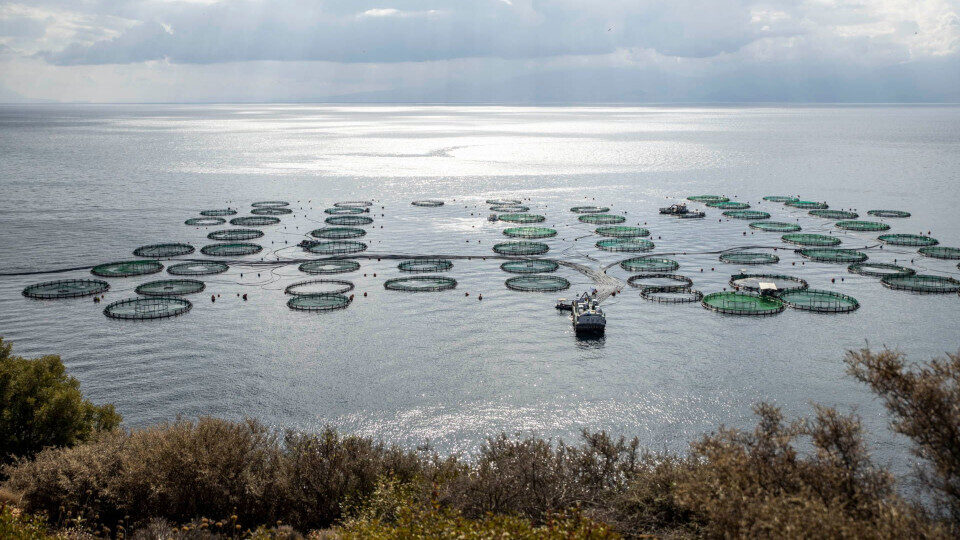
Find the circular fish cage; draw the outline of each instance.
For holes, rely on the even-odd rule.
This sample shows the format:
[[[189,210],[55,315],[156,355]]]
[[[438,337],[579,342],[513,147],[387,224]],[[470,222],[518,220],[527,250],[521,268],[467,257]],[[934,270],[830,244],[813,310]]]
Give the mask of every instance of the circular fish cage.
[[[538,255],[548,252],[550,247],[546,244],[537,242],[516,241],[518,242],[504,242],[493,245],[493,251],[501,255],[516,256]]]
[[[254,229],[226,229],[212,232],[207,235],[207,239],[218,241],[241,241],[255,239],[263,237],[264,233],[262,231]]]
[[[645,237],[650,235],[650,231],[646,228],[638,227],[615,225],[610,226],[602,226],[595,229],[595,233],[601,236],[622,238],[635,237]]]
[[[771,202],[783,203],[799,201],[799,198],[790,196],[778,196],[764,196],[763,200]]]
[[[454,289],[457,285],[457,281],[452,278],[441,276],[410,276],[412,277],[395,278],[389,279],[384,282],[385,289],[390,290],[410,292],[434,292]]]
[[[905,246],[916,247],[921,246],[925,247],[938,245],[939,241],[933,238],[926,236],[911,234],[887,234],[878,236],[878,239],[886,244],[898,246]]]
[[[545,216],[536,214],[520,213],[511,213],[507,214],[502,214],[498,216],[499,220],[507,222],[523,224],[530,223],[537,223],[545,221]]]
[[[185,224],[189,226],[211,226],[222,225],[227,221],[223,218],[219,217],[203,217],[201,218],[192,218],[185,220]]]
[[[601,225],[622,223],[627,220],[624,216],[608,214],[587,214],[579,216],[578,220],[584,223]]]
[[[794,232],[802,230],[799,225],[792,223],[769,221],[767,222],[758,222],[749,224],[750,228],[767,232]]]
[[[503,235],[510,237],[514,237],[536,239],[553,237],[557,235],[557,231],[555,229],[544,227],[511,227],[503,230]]]
[[[715,195],[696,195],[694,196],[688,196],[687,200],[704,203],[727,202],[731,200],[728,197]]]
[[[608,212],[610,211],[610,207],[600,206],[577,206],[570,208],[571,212],[579,214],[596,214]]]
[[[406,272],[435,272],[446,271],[452,269],[453,265],[452,261],[447,259],[425,258],[421,259],[414,259],[403,261],[398,264],[398,270]]]
[[[351,281],[328,279],[314,279],[295,283],[288,286],[284,289],[285,294],[292,295],[314,295],[337,294],[343,294],[354,289],[354,285]]]
[[[324,209],[324,213],[331,215],[355,215],[367,213],[367,211],[365,208],[357,207],[333,207]]]
[[[802,256],[813,261],[832,263],[842,263],[847,264],[864,262],[869,258],[865,253],[851,249],[829,248],[805,248],[797,251]]]
[[[815,209],[808,212],[812,216],[829,219],[840,220],[852,220],[857,218],[860,216],[855,212],[840,210],[831,210]]]
[[[341,294],[308,294],[304,295],[297,295],[288,300],[287,304],[290,309],[301,311],[327,311],[341,309],[348,307],[351,302],[350,298]]]
[[[339,241],[315,242],[309,245],[305,248],[308,252],[321,255],[335,255],[357,253],[365,251],[368,247],[366,243],[355,241],[341,240]]]
[[[167,272],[172,275],[194,276],[207,275],[211,275],[226,272],[229,268],[228,264],[217,262],[201,262],[188,262],[172,265],[167,268]]]
[[[692,303],[701,301],[704,295],[699,291],[691,289],[666,290],[660,287],[645,287],[640,290],[640,296],[644,299],[661,303]]]
[[[956,279],[944,276],[915,274],[907,276],[886,276],[881,279],[881,283],[890,289],[932,294],[953,293],[960,291],[960,282]]]
[[[531,274],[508,278],[505,282],[506,287],[511,290],[527,292],[555,292],[568,289],[571,285],[568,280],[559,276]]]
[[[489,209],[494,212],[501,213],[522,213],[530,211],[530,206],[521,205],[492,205]]]
[[[484,202],[490,205],[519,205],[523,203],[523,201],[519,199],[489,199]]]
[[[890,228],[889,224],[872,221],[856,221],[853,220],[849,221],[839,221],[835,223],[836,227],[841,229],[855,231],[876,232],[889,230]]]
[[[159,262],[154,260],[134,260],[132,261],[123,261],[97,265],[91,269],[91,273],[100,277],[131,277],[151,274],[159,272],[163,269],[163,265]]]
[[[785,309],[783,301],[773,297],[759,296],[735,292],[719,292],[705,295],[700,303],[707,309],[724,314],[753,316],[776,315]]]
[[[838,238],[826,235],[807,233],[798,233],[794,234],[786,234],[781,237],[783,241],[788,243],[805,246],[827,247],[839,245],[842,241]]]
[[[706,206],[725,210],[743,210],[748,209],[751,207],[748,203],[732,201],[720,201],[716,202],[710,202],[706,203]]]
[[[367,234],[366,230],[360,228],[350,227],[324,227],[319,229],[314,230],[309,233],[312,237],[323,239],[346,239],[362,237]]]
[[[960,248],[953,247],[933,246],[929,246],[927,247],[923,247],[918,250],[919,253],[925,256],[938,259],[955,260],[960,260]]]
[[[729,282],[730,286],[737,290],[743,290],[753,292],[759,292],[761,288],[761,283],[772,283],[778,291],[793,290],[800,290],[808,288],[808,283],[804,280],[794,276],[775,274],[738,274],[731,276]]]
[[[123,300],[109,304],[103,312],[108,318],[130,320],[143,320],[156,319],[177,316],[188,312],[192,307],[192,303],[185,299],[166,297],[148,297]]]
[[[547,273],[556,271],[560,266],[556,261],[541,259],[525,259],[505,262],[500,265],[501,270],[509,273],[522,274]]]
[[[267,216],[275,216],[291,214],[294,212],[291,209],[282,207],[262,207],[258,208],[254,208],[249,212],[254,215]]]
[[[332,206],[339,207],[369,207],[373,206],[373,202],[369,201],[340,201],[342,202],[337,202]]]
[[[880,209],[876,210],[869,210],[867,214],[872,216],[884,218],[906,218],[911,217],[911,213],[906,211],[885,209]]]
[[[644,273],[633,275],[626,280],[629,286],[641,289],[650,288],[656,288],[666,292],[676,291],[690,289],[694,282],[688,277],[676,274],[668,273]]]
[[[324,221],[328,224],[338,226],[360,226],[372,224],[373,220],[370,216],[348,215],[341,215],[339,216],[335,216],[327,217]]]
[[[260,201],[252,203],[251,207],[255,208],[268,207],[281,207],[290,206],[290,202],[285,201],[274,200],[276,201]]]
[[[135,289],[135,293],[146,296],[180,296],[202,292],[205,288],[204,282],[198,280],[186,279],[168,279],[149,282],[140,285]]]
[[[609,238],[596,242],[595,246],[602,250],[614,252],[644,252],[653,250],[655,246],[654,242],[643,238],[631,237],[626,238]]]
[[[797,201],[792,201],[785,203],[784,202],[785,206],[801,209],[815,209],[824,210],[829,208],[828,204],[822,202],[808,201],[799,200]]]
[[[889,277],[887,276],[900,277],[914,275],[916,272],[912,269],[894,264],[884,263],[856,263],[848,266],[848,271],[855,274],[874,277]]]
[[[168,258],[186,255],[193,253],[196,249],[192,246],[184,243],[163,243],[138,247],[133,253],[136,257],[159,258]]]
[[[198,213],[202,216],[209,217],[219,217],[236,215],[238,212],[232,209],[210,209],[208,210],[203,210]]]
[[[324,260],[318,260],[308,261],[300,264],[298,268],[301,272],[318,275],[346,273],[360,269],[360,263],[356,261],[347,259],[326,259]]]
[[[432,199],[426,200],[418,200],[411,203],[413,206],[424,207],[439,207],[444,205],[444,201]]]
[[[242,217],[234,218],[230,220],[230,225],[249,227],[266,226],[278,224],[281,220],[279,218],[271,216],[246,216]]]
[[[719,256],[719,260],[724,263],[743,265],[756,265],[775,264],[779,262],[779,257],[773,254],[753,252],[737,251],[724,253]]]
[[[724,216],[735,219],[758,220],[768,219],[772,216],[767,212],[750,210],[731,210],[722,212]]]
[[[795,309],[826,313],[841,313],[854,311],[860,307],[859,302],[851,296],[831,291],[810,289],[803,290],[793,290],[782,293],[778,297],[783,303]]]
[[[634,257],[620,262],[619,265],[625,270],[631,272],[658,273],[669,273],[679,268],[679,263],[671,259],[655,257]]]
[[[104,293],[109,289],[110,285],[106,281],[89,279],[67,279],[44,282],[30,285],[23,289],[22,294],[26,297],[36,299],[59,299],[74,298]]]
[[[258,244],[243,242],[234,242],[230,243],[220,243],[207,245],[200,249],[203,255],[222,257],[233,256],[242,256],[255,254],[260,252],[263,248]]]

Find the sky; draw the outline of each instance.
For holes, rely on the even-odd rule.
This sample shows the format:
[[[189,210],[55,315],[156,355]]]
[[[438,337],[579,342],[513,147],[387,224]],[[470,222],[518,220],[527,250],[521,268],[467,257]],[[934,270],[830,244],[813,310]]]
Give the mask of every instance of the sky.
[[[16,2],[0,1],[0,102],[264,102],[593,103],[727,102],[960,102],[960,0],[713,0],[36,0]]]

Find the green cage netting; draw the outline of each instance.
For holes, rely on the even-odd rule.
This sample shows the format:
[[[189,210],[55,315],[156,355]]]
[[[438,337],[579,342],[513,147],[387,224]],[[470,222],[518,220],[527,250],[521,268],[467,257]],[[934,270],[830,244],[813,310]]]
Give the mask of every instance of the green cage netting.
[[[334,207],[369,207],[373,206],[373,202],[369,201],[343,201],[334,203]]]
[[[933,246],[939,244],[938,240],[927,236],[912,234],[887,234],[878,236],[879,240],[889,245],[917,247],[920,246]]]
[[[898,210],[881,209],[877,210],[869,210],[866,214],[877,217],[890,218],[907,218],[911,216],[911,213],[909,212]]]
[[[354,289],[354,285],[351,281],[330,279],[316,279],[312,280],[301,281],[288,286],[284,289],[285,294],[294,295],[342,294],[350,291]]]
[[[201,248],[201,253],[205,255],[222,257],[229,256],[242,256],[255,254],[260,252],[263,248],[258,244],[243,242],[226,242],[224,243],[211,244]]]
[[[346,239],[362,237],[367,234],[366,230],[354,227],[325,227],[313,230],[309,234],[315,238],[326,239]]]
[[[192,246],[184,243],[163,243],[138,247],[133,253],[136,257],[159,258],[168,258],[186,255],[193,253],[196,249]]]
[[[697,211],[692,211],[682,214],[675,214],[670,216],[679,219],[698,219],[705,218],[706,213]]]
[[[232,209],[210,209],[208,210],[203,210],[198,213],[202,216],[209,217],[219,217],[236,215],[238,212]]]
[[[848,272],[865,276],[878,277],[896,276],[898,277],[914,275],[916,272],[912,269],[899,265],[887,263],[855,263],[848,266]]]
[[[255,208],[262,207],[280,207],[289,206],[290,204],[289,202],[276,200],[277,201],[260,201],[252,203],[251,206]]]
[[[557,235],[557,231],[555,229],[544,227],[512,227],[504,229],[503,234],[509,237],[530,238],[532,239],[553,237]]]
[[[417,200],[410,203],[414,206],[423,207],[439,207],[444,205],[444,201],[432,199],[426,200]]]
[[[796,197],[788,196],[765,196],[762,200],[773,202],[783,203],[799,201],[800,199]]]
[[[885,231],[890,229],[890,226],[884,223],[872,221],[862,221],[851,220],[847,221],[839,221],[835,223],[836,227],[841,229],[855,231],[865,231],[870,232]]]
[[[230,220],[230,225],[250,227],[265,226],[278,224],[281,220],[279,218],[270,216],[246,216],[242,217],[234,218]]]
[[[254,229],[226,229],[212,232],[207,235],[207,239],[218,241],[239,241],[255,239],[262,237],[266,234],[262,231]]]
[[[753,252],[737,251],[724,253],[719,256],[719,260],[724,263],[743,265],[757,265],[774,264],[779,262],[779,257],[773,254]]]
[[[664,289],[660,287],[646,287],[640,290],[640,296],[644,299],[661,303],[692,303],[702,301],[703,295],[700,291],[691,289],[680,289],[676,290]]]
[[[204,217],[202,218],[192,218],[185,220],[184,224],[191,226],[211,226],[222,225],[227,221],[223,218],[217,217]]]
[[[151,274],[159,272],[163,269],[163,265],[159,262],[154,260],[134,260],[132,261],[123,261],[97,265],[91,269],[91,273],[100,277],[130,277]]]
[[[559,267],[558,263],[552,260],[536,259],[525,259],[505,262],[500,265],[501,269],[506,272],[520,274],[547,273],[556,271]]]
[[[666,273],[645,273],[634,275],[628,278],[627,283],[629,286],[642,289],[654,287],[666,291],[673,291],[689,289],[693,286],[693,281],[688,277],[676,274]]]
[[[308,295],[298,295],[288,300],[287,304],[290,309],[301,311],[328,311],[346,308],[351,302],[350,298],[341,294],[310,294]]]
[[[781,237],[784,242],[806,246],[818,246],[822,247],[835,246],[841,244],[841,239],[834,237],[825,235],[808,233],[797,233],[795,234],[786,234]]]
[[[522,213],[530,211],[530,206],[521,205],[492,205],[489,209],[494,212],[501,213]]]
[[[186,262],[169,266],[166,271],[172,275],[196,276],[205,275],[211,275],[226,272],[229,268],[228,264],[217,262]]]
[[[182,298],[160,297],[148,297],[123,300],[109,304],[104,310],[104,315],[114,319],[141,320],[156,319],[177,316],[188,312],[192,307],[192,303]]]
[[[767,212],[750,210],[729,210],[722,213],[724,216],[735,219],[758,220],[768,219],[772,216]]]
[[[601,236],[626,238],[627,237],[645,237],[650,235],[650,231],[645,228],[628,226],[615,225],[611,226],[602,226],[595,229],[595,233]]]
[[[722,209],[727,210],[743,210],[751,208],[748,203],[731,201],[724,201],[722,202],[712,202],[706,203],[706,206],[714,208]]]
[[[332,255],[358,253],[366,250],[368,246],[364,242],[341,240],[339,241],[316,242],[307,244],[306,251],[321,255]]]
[[[802,256],[808,259],[819,262],[838,263],[842,263],[846,264],[863,262],[868,259],[867,254],[853,249],[829,248],[804,248],[796,251]]]
[[[786,291],[779,295],[779,299],[792,308],[809,311],[829,313],[838,313],[854,311],[860,307],[859,302],[851,296],[836,292],[822,290],[806,289]]]
[[[761,316],[778,314],[784,310],[784,303],[777,298],[762,296],[758,296],[735,292],[719,292],[705,295],[700,303],[707,309],[724,314]]]
[[[536,214],[520,213],[510,213],[508,214],[502,214],[498,216],[498,220],[514,223],[518,223],[522,224],[529,223],[536,223],[545,221],[545,216]]]
[[[737,274],[730,277],[729,283],[735,290],[744,290],[752,292],[759,292],[762,285],[771,284],[779,291],[799,289],[804,289],[808,288],[808,283],[803,279],[793,276],[777,274]]]
[[[398,264],[398,270],[406,272],[437,272],[450,270],[453,266],[452,261],[447,259],[427,258],[422,258],[403,261]]]
[[[632,272],[659,273],[671,272],[679,267],[679,263],[671,259],[655,257],[634,257],[620,262],[619,264],[624,270]]]
[[[730,201],[729,197],[714,195],[696,195],[687,197],[687,199],[691,201],[705,203],[726,202]]]
[[[291,214],[294,212],[290,209],[282,207],[263,207],[259,208],[254,208],[249,212],[254,215],[265,216],[277,216]]]
[[[385,280],[384,285],[385,289],[390,290],[410,292],[431,292],[448,290],[453,289],[458,285],[455,279],[442,276],[412,276],[410,277],[396,278]]]
[[[338,226],[360,226],[372,224],[373,220],[370,216],[348,215],[343,215],[339,216],[332,216],[325,219],[325,223]]]
[[[106,281],[89,279],[67,279],[44,282],[30,285],[23,289],[22,294],[26,297],[36,299],[56,299],[73,298],[104,293],[109,289],[109,285]]]
[[[792,207],[800,209],[827,209],[829,208],[828,204],[822,202],[808,201],[804,201],[801,200],[797,201],[791,201],[784,204],[787,206]]]
[[[767,222],[762,222],[750,223],[749,227],[753,229],[769,232],[793,232],[802,230],[799,225],[792,223],[769,221]]]
[[[198,280],[186,279],[168,279],[148,282],[140,285],[135,289],[135,293],[146,296],[180,296],[202,292],[205,288],[204,282]]]
[[[512,290],[527,292],[555,292],[567,289],[571,286],[570,282],[566,279],[558,276],[530,274],[508,278],[505,282],[506,287]]]
[[[493,251],[502,255],[517,256],[536,255],[548,252],[550,247],[545,243],[536,242],[517,241],[519,242],[504,242],[493,245]]]
[[[331,215],[355,215],[367,213],[367,211],[365,208],[357,207],[333,207],[324,209],[324,213]]]
[[[927,247],[923,247],[918,250],[919,253],[925,256],[938,259],[956,260],[960,259],[960,248],[955,247],[933,246],[929,246]]]
[[[627,220],[624,216],[608,214],[587,214],[579,216],[578,220],[584,223],[601,225],[608,224],[615,224],[622,223]]]
[[[632,237],[626,238],[609,238],[596,242],[595,246],[602,250],[614,252],[644,252],[653,250],[655,245],[652,241],[642,238]]]
[[[581,214],[595,214],[609,212],[610,208],[603,206],[577,206],[570,208],[570,212]]]
[[[305,262],[299,265],[298,269],[302,272],[317,275],[346,273],[360,269],[360,263],[356,261],[347,259],[326,259],[324,260],[315,260]]]
[[[490,205],[519,205],[523,203],[523,201],[518,199],[489,199],[484,202]]]
[[[915,274],[907,276],[886,276],[881,279],[881,283],[885,286],[891,289],[908,291],[922,293],[952,293],[960,291],[960,282],[956,279],[944,276]]]
[[[838,220],[852,220],[857,218],[860,216],[855,212],[840,210],[829,210],[815,209],[810,211],[809,210],[809,215],[822,218]]]

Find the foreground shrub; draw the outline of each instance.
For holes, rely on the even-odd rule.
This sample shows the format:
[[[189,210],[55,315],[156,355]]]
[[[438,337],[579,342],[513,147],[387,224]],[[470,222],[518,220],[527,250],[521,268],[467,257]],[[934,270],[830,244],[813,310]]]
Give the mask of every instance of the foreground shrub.
[[[0,505],[0,538],[7,540],[48,540],[53,538],[47,531],[45,522],[41,519],[30,515],[24,515],[17,510],[5,504]]]

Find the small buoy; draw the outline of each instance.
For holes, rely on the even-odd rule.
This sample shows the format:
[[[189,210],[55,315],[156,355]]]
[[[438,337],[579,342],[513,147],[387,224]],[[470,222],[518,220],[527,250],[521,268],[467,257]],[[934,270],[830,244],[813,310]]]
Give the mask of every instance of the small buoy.
[[[465,292],[465,296],[467,297],[469,296],[469,292]]]
[[[365,297],[367,297],[367,292],[364,292],[363,295]]]
[[[242,295],[242,299],[245,301],[247,301],[248,298],[246,293]]]
[[[215,295],[211,295],[211,302],[215,302],[216,298]]]
[[[352,293],[349,297],[350,300],[352,301],[354,299],[354,295]]]
[[[377,277],[377,274],[375,273],[374,272],[373,277]]]
[[[478,300],[482,300],[483,299],[482,294],[479,294],[478,296]]]
[[[93,301],[95,302],[93,303],[99,303],[100,301],[99,297],[94,297]]]
[[[831,283],[835,283],[835,278],[831,278]]]

